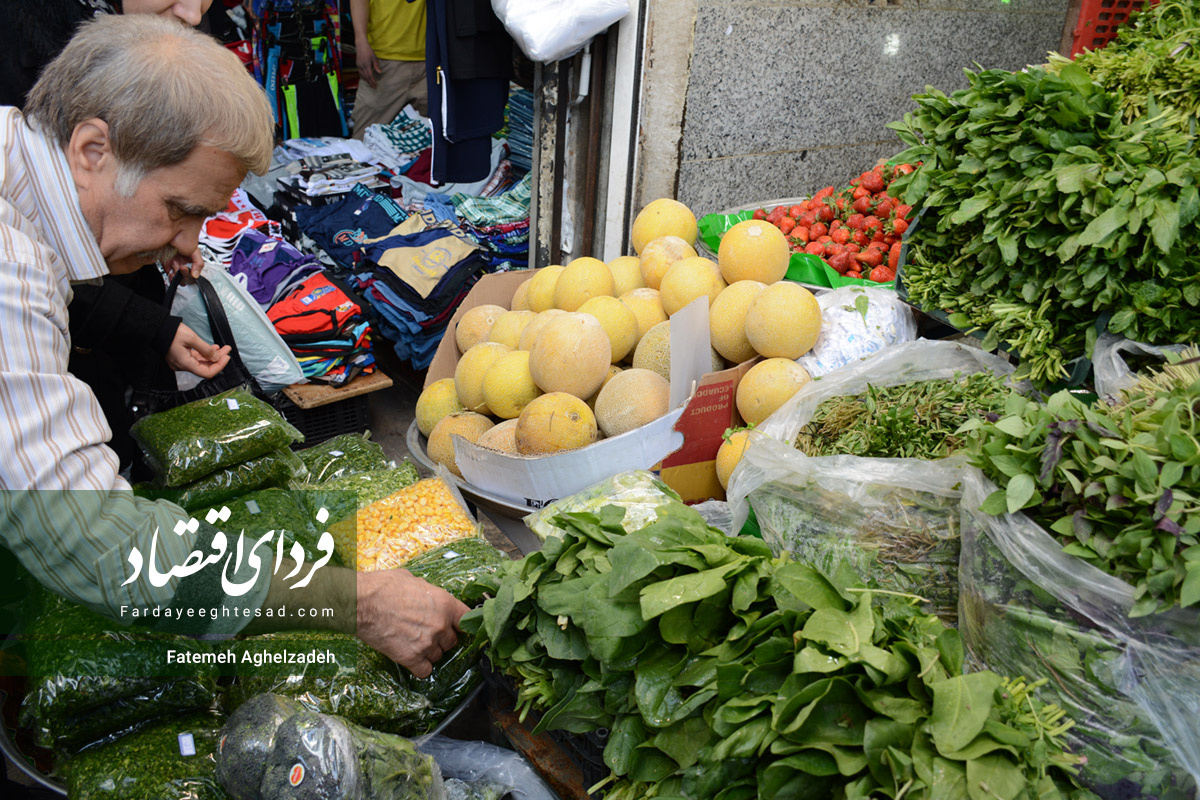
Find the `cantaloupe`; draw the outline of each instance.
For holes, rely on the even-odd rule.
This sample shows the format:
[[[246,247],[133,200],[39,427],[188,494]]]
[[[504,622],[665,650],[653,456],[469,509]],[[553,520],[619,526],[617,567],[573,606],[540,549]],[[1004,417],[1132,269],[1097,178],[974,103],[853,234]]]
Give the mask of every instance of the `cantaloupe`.
[[[643,287],[626,292],[618,298],[634,312],[638,322],[639,340],[652,328],[659,323],[667,321],[668,317],[662,305],[660,293],[655,289]]]
[[[544,455],[583,447],[595,442],[598,436],[598,429],[594,415],[583,400],[565,392],[554,392],[540,395],[526,407],[518,419],[515,435],[518,452],[525,455]]]
[[[518,348],[521,335],[527,325],[537,316],[536,312],[527,309],[507,311],[497,317],[488,334],[488,340],[506,345],[514,349]]]
[[[557,281],[564,269],[563,265],[550,265],[538,270],[531,280],[527,296],[527,300],[530,310],[541,312],[555,307],[554,298]]]
[[[415,416],[420,433],[428,437],[436,423],[449,414],[466,410],[458,400],[454,378],[443,378],[432,383],[423,390],[415,403]]]
[[[589,257],[582,257],[573,260],[564,267],[556,282],[554,298],[554,306],[565,311],[575,311],[586,302],[595,297],[612,295],[614,283],[611,272],[605,262]]]
[[[769,285],[753,300],[747,312],[745,329],[748,341],[758,353],[766,357],[798,358],[813,348],[820,334],[822,317],[818,301],[809,290],[792,281],[781,281]]]
[[[524,350],[530,350],[538,335],[548,322],[555,317],[567,313],[559,309],[550,309],[536,314],[535,318],[528,323],[521,334],[517,349]]]
[[[459,360],[455,368],[454,381],[459,402],[469,411],[486,414],[491,412],[484,399],[482,388],[484,377],[492,364],[511,349],[505,345],[493,342],[481,342],[468,350]]]
[[[599,296],[591,299],[578,308],[579,313],[586,313],[596,318],[604,329],[610,340],[612,362],[619,362],[632,352],[639,338],[639,328],[637,316],[627,305],[615,297],[607,296]]]
[[[447,415],[435,425],[429,436],[426,452],[434,462],[445,466],[454,474],[462,478],[462,474],[457,465],[454,452],[453,436],[458,435],[470,442],[475,443],[483,433],[493,426],[493,421],[486,416],[468,411]]]
[[[725,281],[730,284],[743,280],[755,280],[769,285],[785,278],[791,254],[786,238],[778,228],[764,220],[746,220],[736,224],[723,234],[718,250],[718,264]]]
[[[659,288],[662,305],[668,316],[676,313],[694,300],[704,296],[708,297],[710,306],[726,285],[716,264],[709,259],[697,256],[682,259],[674,263],[663,276]]]
[[[604,435],[610,437],[617,436],[640,427],[666,414],[669,409],[670,385],[664,377],[652,370],[635,368],[624,371],[612,377],[599,392],[595,407],[595,413],[598,424]]]
[[[608,374],[598,390],[586,400],[587,405],[595,413],[595,404],[600,392],[603,391],[603,387],[617,374],[623,371],[623,368],[615,364],[611,365]]]
[[[485,373],[482,385],[482,397],[491,413],[503,419],[517,418],[526,405],[542,392],[534,382],[530,370],[530,352],[516,350],[504,354],[494,361]]]
[[[518,419],[507,419],[493,426],[481,434],[475,444],[480,447],[508,454],[517,454],[515,433]]]
[[[529,351],[531,372],[536,385],[545,392],[565,392],[580,398],[587,398],[597,390],[607,376],[611,358],[611,345],[604,329],[596,318],[588,314],[570,312],[554,318],[541,330]]]
[[[715,464],[718,481],[722,488],[727,490],[731,474],[741,459],[750,441],[751,429],[742,429],[726,436],[717,452]]]
[[[697,254],[694,248],[678,236],[663,236],[650,241],[641,253],[640,262],[640,270],[645,287],[659,289],[663,275],[676,262],[684,258],[695,257]]]
[[[517,288],[510,303],[510,310],[531,310],[529,306],[529,291],[532,281],[532,276],[523,281]]]
[[[469,308],[459,320],[455,328],[455,341],[460,353],[464,353],[474,345],[484,341],[488,341],[491,327],[499,316],[506,313],[507,309],[495,304],[485,304]]]
[[[632,367],[652,370],[670,381],[670,324],[668,320],[655,326],[639,341],[632,360]],[[712,371],[719,371],[724,368],[724,361],[718,352],[710,347],[710,351]]]
[[[614,281],[613,296],[619,297],[631,290],[645,286],[641,273],[640,259],[636,256],[620,256],[607,263]]]
[[[736,394],[736,402],[739,413],[747,424],[757,425],[766,419],[812,379],[806,369],[795,361],[787,358],[768,358],[751,367],[739,382]]]
[[[745,324],[748,311],[752,301],[767,287],[763,282],[744,280],[732,284],[720,292],[710,308],[710,334],[713,347],[727,360],[735,364],[739,364],[755,356],[756,352],[746,336]]]
[[[660,198],[651,202],[641,209],[635,218],[631,230],[632,244],[636,253],[641,254],[647,243],[656,238],[667,235],[679,237],[690,245],[695,245],[698,231],[695,215],[686,205],[671,198]]]

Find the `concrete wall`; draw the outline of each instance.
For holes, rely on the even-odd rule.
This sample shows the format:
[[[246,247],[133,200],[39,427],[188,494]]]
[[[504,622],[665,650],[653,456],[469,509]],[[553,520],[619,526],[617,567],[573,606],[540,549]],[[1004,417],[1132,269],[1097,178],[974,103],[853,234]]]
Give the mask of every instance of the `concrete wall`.
[[[648,1],[637,169],[634,178],[632,212],[659,196],[676,197],[700,214],[769,200],[806,195],[829,183],[841,184],[879,160],[904,149],[886,125],[914,107],[910,96],[931,85],[948,92],[965,86],[964,67],[1015,69],[1045,61],[1046,53],[1059,47],[1070,0],[667,0]]]

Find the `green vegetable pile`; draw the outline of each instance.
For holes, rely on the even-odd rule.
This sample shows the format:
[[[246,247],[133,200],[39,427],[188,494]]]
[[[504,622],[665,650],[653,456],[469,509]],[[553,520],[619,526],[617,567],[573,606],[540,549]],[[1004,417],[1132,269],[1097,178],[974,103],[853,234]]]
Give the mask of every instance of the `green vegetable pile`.
[[[1193,365],[1171,366],[1123,394],[1122,403],[1089,407],[1065,391],[1039,403],[1013,395],[999,420],[975,422],[977,441],[971,451],[972,459],[999,488],[982,505],[983,512],[996,515],[1024,510],[1030,518],[1060,538],[1065,551],[1134,586],[1135,603],[1129,613],[1136,617],[1176,605],[1200,606],[1200,485],[1200,374]]]
[[[810,456],[846,454],[864,457],[934,459],[944,458],[958,451],[965,443],[958,430],[966,422],[1002,410],[1009,391],[1004,378],[983,371],[955,380],[934,380],[891,386],[868,386],[865,395],[833,397],[821,403],[796,437],[795,447]]]
[[[1050,67],[1057,68],[1073,63],[1087,70],[1094,80],[1110,91],[1120,92],[1122,110],[1127,121],[1148,114],[1151,98],[1163,109],[1176,112],[1179,125],[1186,131],[1200,114],[1200,12],[1194,0],[1162,0],[1135,13],[1128,22],[1117,27],[1117,37],[1102,48],[1078,53],[1073,60],[1057,54],[1050,55]]]
[[[322,483],[341,477],[387,468],[388,462],[381,445],[370,440],[369,430],[366,434],[351,433],[339,435],[312,447],[301,450],[298,454],[307,468],[309,482]]]
[[[464,628],[486,635],[492,663],[516,679],[519,708],[541,712],[537,730],[610,731],[603,757],[617,781],[605,794],[607,800],[649,798],[953,797],[983,800],[1071,796],[1067,778],[1077,761],[1059,746],[1070,725],[1060,710],[1034,700],[1026,683],[985,672],[962,674],[963,652],[957,632],[897,601],[887,615],[877,608],[871,594],[831,583],[810,567],[778,559],[758,540],[727,536],[707,526],[697,513],[677,502],[662,506],[655,521],[626,534],[620,507],[559,515],[555,520],[563,535],[547,538],[544,548],[506,566],[495,597],[462,619]]]
[[[238,706],[230,715],[221,730],[216,756],[216,778],[234,800],[257,800],[267,761],[273,750],[277,732],[286,720],[306,709],[294,699],[268,693],[255,696]]]
[[[909,148],[892,159],[922,166],[891,184],[907,203],[922,206],[923,216],[910,234],[908,256],[901,275],[909,300],[925,311],[948,311],[954,327],[983,331],[986,350],[1001,346],[1020,358],[1017,377],[1028,377],[1037,385],[1047,385],[1068,376],[1068,362],[1090,354],[1099,328],[1150,344],[1193,341],[1200,337],[1200,273],[1194,267],[1194,254],[1200,243],[1200,162],[1193,139],[1160,114],[1122,122],[1119,95],[1099,87],[1080,66],[1068,65],[1055,72],[1036,67],[1015,73],[996,70],[966,73],[970,87],[948,96],[932,88],[914,97],[919,109],[891,126]]]

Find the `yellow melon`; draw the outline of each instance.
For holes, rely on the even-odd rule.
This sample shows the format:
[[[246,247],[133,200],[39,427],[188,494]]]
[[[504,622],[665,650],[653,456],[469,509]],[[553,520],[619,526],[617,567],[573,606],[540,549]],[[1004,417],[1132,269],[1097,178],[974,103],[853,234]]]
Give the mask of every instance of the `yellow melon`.
[[[640,258],[636,256],[621,256],[609,261],[608,265],[614,281],[613,296],[619,297],[629,291],[646,286],[641,274]]]
[[[511,349],[505,345],[493,342],[481,342],[468,350],[459,360],[455,368],[454,381],[459,401],[466,410],[488,415],[490,410],[483,396],[482,386],[485,375],[492,364]]]
[[[614,364],[610,365],[609,372],[598,390],[586,400],[587,405],[595,413],[595,404],[600,392],[603,391],[604,386],[616,375],[624,371],[621,367]]]
[[[560,309],[549,309],[537,314],[526,326],[522,332],[518,344],[517,349],[528,351],[532,346],[538,335],[544,326],[552,319],[566,313]]]
[[[670,381],[670,322],[662,322],[650,329],[637,345],[632,362],[634,368],[652,370]],[[712,371],[716,372],[724,368],[724,361],[715,349],[710,348]]]
[[[735,282],[720,292],[710,309],[710,334],[713,347],[727,360],[738,364],[755,356],[756,352],[750,344],[745,331],[746,318],[750,305],[766,285],[758,281],[744,280]]]
[[[674,236],[663,236],[650,241],[641,253],[639,264],[644,286],[659,290],[662,277],[670,267],[679,260],[697,256],[694,248],[681,238]]]
[[[541,312],[554,307],[554,297],[557,280],[565,268],[560,265],[551,265],[541,269],[532,277],[527,297],[530,311]]]
[[[417,399],[415,407],[415,416],[420,433],[428,437],[436,423],[449,414],[466,410],[458,400],[454,378],[443,378],[432,383],[424,389]]]
[[[540,396],[528,404],[518,419],[515,435],[518,452],[525,455],[543,455],[583,447],[595,442],[598,436],[598,429],[594,414],[584,401],[573,395],[562,392],[552,392]]]
[[[768,358],[750,368],[739,382],[736,397],[737,410],[747,424],[760,424],[811,380],[808,372],[799,364],[790,358]]]
[[[664,377],[652,370],[635,368],[624,371],[612,377],[600,391],[595,404],[595,413],[598,424],[605,436],[614,437],[643,426],[666,414],[669,408],[670,384]]]
[[[518,423],[518,419],[507,419],[493,426],[480,435],[475,444],[480,447],[508,454],[517,454],[515,431]]]
[[[752,302],[747,312],[745,327],[747,339],[757,352],[766,357],[798,358],[811,350],[819,338],[822,318],[819,303],[810,291],[796,283],[788,281],[780,281],[767,286]]]
[[[521,335],[527,325],[537,316],[536,312],[527,309],[507,311],[497,317],[489,332],[488,340],[506,345],[514,349],[518,348]]]
[[[667,235],[679,237],[691,246],[695,244],[698,231],[695,215],[686,205],[670,198],[662,198],[653,201],[644,207],[635,218],[631,231],[632,242],[635,252],[641,254],[644,248],[651,240]]]
[[[732,433],[727,433],[717,453],[715,462],[717,477],[722,489],[728,489],[729,479],[734,469],[740,461],[750,440],[751,429],[741,429]]]
[[[515,419],[527,404],[541,393],[533,380],[530,370],[530,352],[517,350],[504,354],[494,361],[485,373],[482,385],[482,394],[484,401],[491,413],[503,419]]]
[[[670,316],[700,297],[708,296],[710,306],[726,285],[716,264],[709,259],[697,256],[680,260],[671,266],[663,276],[659,289],[664,311]]]
[[[455,329],[455,341],[460,353],[464,353],[474,345],[489,340],[489,334],[492,326],[499,316],[506,313],[507,309],[495,304],[484,304],[468,309],[459,320]]]
[[[556,317],[545,325],[530,348],[530,369],[535,382],[544,392],[565,392],[580,398],[587,398],[599,388],[607,375],[611,359],[611,345],[603,327],[595,317],[577,312],[570,312]]]
[[[738,223],[725,232],[718,248],[718,263],[724,279],[730,284],[742,280],[755,280],[769,285],[785,278],[791,254],[785,235],[772,224],[763,220],[747,220]]]
[[[430,434],[427,446],[427,453],[434,462],[445,466],[455,475],[462,478],[462,474],[457,465],[454,452],[453,436],[458,435],[470,442],[475,443],[483,433],[493,426],[493,421],[486,416],[468,411],[448,415],[436,424]]]
[[[611,296],[613,292],[613,278],[608,266],[600,260],[589,257],[581,257],[573,260],[565,266],[556,283],[554,298],[554,306],[565,311],[575,311],[589,299],[600,296]]]
[[[629,307],[617,298],[609,296],[593,297],[578,308],[579,313],[589,314],[598,320],[608,336],[611,347],[611,362],[619,362],[632,352],[639,338],[639,328],[637,316]]]
[[[529,292],[532,281],[532,277],[523,281],[517,288],[510,303],[510,309],[515,311],[518,310],[530,310],[529,301]]]
[[[658,290],[642,287],[623,294],[618,298],[633,311],[638,321],[639,340],[654,326],[668,319],[661,302],[661,296]]]

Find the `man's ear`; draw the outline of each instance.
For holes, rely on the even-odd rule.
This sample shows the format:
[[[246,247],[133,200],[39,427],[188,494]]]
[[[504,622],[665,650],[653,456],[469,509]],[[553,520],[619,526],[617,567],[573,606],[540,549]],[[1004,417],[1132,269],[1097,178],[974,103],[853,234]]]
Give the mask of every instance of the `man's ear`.
[[[99,174],[110,168],[114,157],[112,151],[108,125],[103,119],[92,118],[77,124],[67,145],[65,153],[72,176],[78,188],[82,189],[92,187]]]

